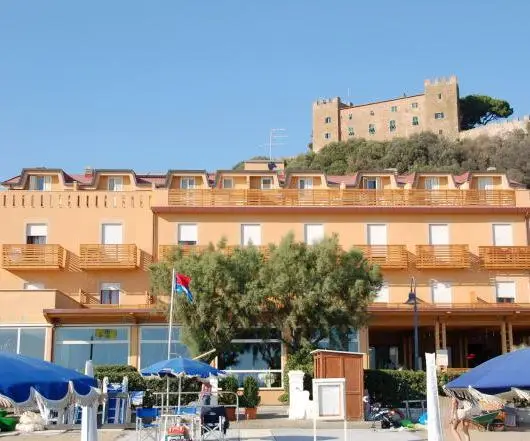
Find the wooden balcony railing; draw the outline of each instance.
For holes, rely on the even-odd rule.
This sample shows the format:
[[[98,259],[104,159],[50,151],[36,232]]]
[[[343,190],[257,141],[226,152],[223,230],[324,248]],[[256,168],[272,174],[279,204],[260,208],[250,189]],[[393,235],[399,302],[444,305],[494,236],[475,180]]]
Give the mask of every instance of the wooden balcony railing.
[[[426,269],[449,268],[470,268],[470,255],[468,245],[416,245],[416,267]]]
[[[156,301],[155,297],[153,296],[147,291],[136,293],[120,293],[120,296],[123,295],[127,297],[131,297],[133,296],[138,299],[141,303],[136,303],[129,301],[124,302],[120,300],[120,304],[101,304],[101,297],[100,293],[89,293],[79,289],[79,302],[83,307],[88,308],[118,309],[150,309],[155,307]]]
[[[210,189],[202,190],[190,190],[170,189],[168,195],[168,206],[197,207],[226,207],[249,206],[292,206],[297,207],[324,206],[440,206],[515,206],[515,190],[461,190],[457,189],[445,190],[406,190],[402,189],[382,190],[350,189],[320,189],[308,190],[286,189],[260,190],[253,189],[243,190]]]
[[[530,269],[530,246],[479,246],[479,254],[482,266],[487,269]]]
[[[91,269],[95,270],[102,269],[134,269],[137,265],[137,247],[133,244],[114,244],[110,245],[98,244],[82,244],[80,247],[80,261],[79,266],[83,269]]]
[[[2,266],[7,269],[16,269],[20,270],[27,269],[61,269],[64,265],[64,258],[65,250],[60,245],[48,244],[38,244],[34,245],[18,244],[7,244],[2,246]]]
[[[408,267],[408,253],[405,245],[355,245],[353,246],[361,251],[366,259],[382,268],[395,269],[404,269]]]
[[[530,303],[490,303],[486,302],[464,303],[443,303],[443,304],[421,302],[417,305],[419,311],[434,311],[443,310],[466,311],[510,311],[523,310],[530,311]],[[413,306],[405,303],[391,303],[375,302],[369,305],[369,310],[372,312],[395,311],[408,311],[413,312]]]

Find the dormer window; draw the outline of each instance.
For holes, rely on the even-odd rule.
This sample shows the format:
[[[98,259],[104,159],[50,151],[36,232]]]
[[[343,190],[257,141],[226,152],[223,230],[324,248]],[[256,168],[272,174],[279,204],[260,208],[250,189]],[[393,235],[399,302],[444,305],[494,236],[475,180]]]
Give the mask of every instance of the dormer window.
[[[184,190],[188,190],[195,189],[195,178],[193,177],[182,177],[180,181],[180,188]]]
[[[363,179],[363,188],[373,190],[378,190],[380,186],[379,182],[379,178],[375,177],[366,177],[364,178]]]
[[[123,177],[109,177],[108,180],[108,191],[123,191]]]
[[[52,177],[48,175],[46,176],[30,176],[29,185],[29,190],[38,191],[50,191],[51,189],[51,185]]]
[[[273,183],[273,182],[272,178],[268,177],[263,177],[261,180],[261,189],[264,190],[268,190],[272,189]]]
[[[308,189],[312,189],[313,187],[313,179],[309,177],[310,178],[305,177],[307,178],[300,178],[298,182],[298,188],[302,190]]]
[[[424,186],[426,190],[438,190],[440,187],[440,182],[438,177],[429,177],[425,178]]]
[[[222,182],[222,188],[225,189],[233,189],[233,179],[231,178],[224,178]]]

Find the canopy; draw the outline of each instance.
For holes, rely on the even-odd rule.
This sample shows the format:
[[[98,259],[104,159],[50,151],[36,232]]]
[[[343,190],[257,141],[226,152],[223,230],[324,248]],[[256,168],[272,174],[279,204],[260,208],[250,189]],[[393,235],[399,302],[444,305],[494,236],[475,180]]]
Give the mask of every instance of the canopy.
[[[485,362],[473,369],[450,382],[445,387],[448,391],[457,390],[464,391],[471,387],[483,393],[491,395],[495,395],[511,391],[512,388],[525,389],[530,389],[530,370],[527,369],[530,365],[530,348],[514,351],[497,357]]]
[[[62,409],[72,402],[85,406],[94,404],[99,398],[100,392],[97,388],[97,383],[96,379],[66,368],[42,360],[9,353],[0,353],[0,405],[22,408],[32,407],[41,403],[50,409]]]
[[[176,357],[176,358],[160,361],[140,371],[143,376],[170,377],[182,377],[180,376],[207,378],[210,376],[215,376],[224,375],[225,373],[203,362],[183,357]]]

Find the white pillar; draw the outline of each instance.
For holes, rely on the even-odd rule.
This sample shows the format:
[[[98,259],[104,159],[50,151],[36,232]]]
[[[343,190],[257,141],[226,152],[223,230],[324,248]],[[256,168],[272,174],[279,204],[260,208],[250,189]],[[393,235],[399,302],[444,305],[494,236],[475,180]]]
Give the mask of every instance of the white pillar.
[[[304,419],[306,414],[306,409],[309,399],[308,391],[304,395],[303,385],[304,371],[288,371],[289,385],[289,419]]]
[[[218,377],[214,376],[210,376],[209,378],[209,382],[211,386],[211,394],[210,403],[213,407],[218,405],[218,394],[219,388],[218,381]]]

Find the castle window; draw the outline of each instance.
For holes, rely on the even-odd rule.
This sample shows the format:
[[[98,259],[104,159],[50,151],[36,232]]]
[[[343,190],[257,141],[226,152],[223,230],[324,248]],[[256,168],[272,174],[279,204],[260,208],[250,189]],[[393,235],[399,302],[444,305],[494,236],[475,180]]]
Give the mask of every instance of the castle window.
[[[443,134],[443,130],[440,129],[438,132],[439,135],[442,135]]]
[[[348,119],[351,120],[353,119],[353,115],[351,113],[348,115]]]
[[[411,105],[412,108],[414,109],[418,108],[418,104],[417,102],[413,102]]]
[[[372,116],[376,115],[375,114],[373,110],[371,111],[370,112],[371,117]]]
[[[392,132],[396,130],[396,121],[394,120],[390,120],[389,125],[389,130]]]
[[[396,112],[398,111],[398,107],[396,106],[391,106],[391,112]]]
[[[331,123],[332,120],[331,117],[326,117],[325,119],[325,123]]]
[[[438,95],[438,99],[442,99],[442,95],[440,92]]]
[[[443,119],[444,119],[444,113],[442,112],[437,112],[439,113],[435,113],[434,117],[436,120]]]
[[[412,119],[412,125],[414,126],[418,126],[419,124],[419,120],[417,116],[414,116]]]
[[[324,136],[325,139],[331,139],[331,134],[329,133],[325,133]]]
[[[375,134],[376,131],[375,126],[374,124],[369,124],[369,126],[368,130],[370,134]]]
[[[348,127],[348,134],[349,136],[353,136],[355,135],[354,130],[354,128],[352,127]]]

